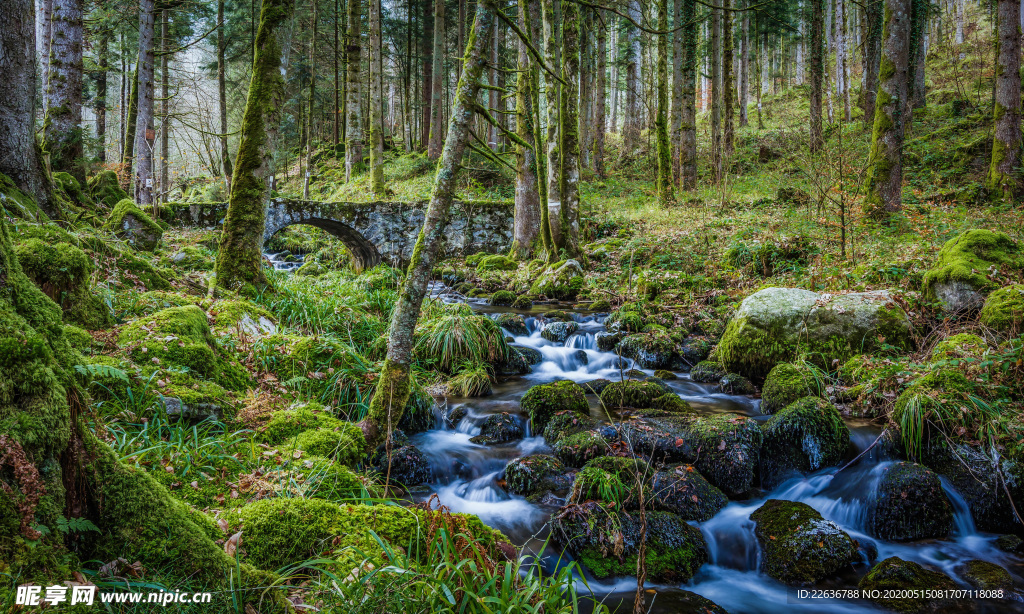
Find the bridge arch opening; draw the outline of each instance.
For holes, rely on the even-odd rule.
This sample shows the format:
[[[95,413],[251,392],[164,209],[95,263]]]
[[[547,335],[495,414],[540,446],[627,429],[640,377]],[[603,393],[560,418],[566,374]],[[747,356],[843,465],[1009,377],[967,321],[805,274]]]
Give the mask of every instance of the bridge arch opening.
[[[304,224],[319,228],[325,231],[341,240],[353,257],[353,266],[358,271],[368,270],[381,263],[383,259],[378,249],[358,231],[343,223],[335,220],[320,218],[309,218],[284,225],[274,230],[266,239],[287,227]]]

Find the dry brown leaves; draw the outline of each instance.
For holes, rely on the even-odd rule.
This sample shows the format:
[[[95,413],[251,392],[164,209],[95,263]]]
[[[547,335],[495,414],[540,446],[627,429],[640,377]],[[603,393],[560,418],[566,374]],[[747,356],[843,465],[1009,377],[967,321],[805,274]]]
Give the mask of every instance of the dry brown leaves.
[[[33,528],[32,523],[36,506],[46,490],[38,471],[34,464],[28,460],[26,453],[19,443],[5,435],[0,435],[0,466],[9,465],[14,469],[14,477],[24,498],[16,503],[16,507],[21,517],[20,524],[22,536],[29,540],[35,540],[42,536],[40,532]],[[0,488],[13,500],[17,499],[13,490],[8,484],[0,481]]]

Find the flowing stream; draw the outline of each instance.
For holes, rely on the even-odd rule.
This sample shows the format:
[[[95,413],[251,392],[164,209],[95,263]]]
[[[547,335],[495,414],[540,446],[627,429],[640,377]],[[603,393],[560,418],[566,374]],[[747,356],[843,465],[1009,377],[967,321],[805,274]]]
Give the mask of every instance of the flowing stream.
[[[848,532],[871,555],[844,575],[825,581],[819,588],[853,588],[872,563],[893,556],[937,567],[967,587],[955,570],[960,563],[974,558],[1001,564],[1020,577],[1022,570],[1015,558],[995,548],[995,535],[977,532],[964,499],[943,481],[955,513],[953,534],[947,539],[899,543],[886,542],[870,536],[867,526],[869,505],[884,469],[894,461],[882,457],[877,447],[841,472],[835,467],[786,482],[754,499],[731,502],[711,519],[699,525],[706,539],[711,560],[684,586],[648,585],[655,593],[650,612],[687,612],[685,590],[700,594],[734,614],[789,611],[846,613],[880,611],[865,601],[798,600],[790,588],[759,572],[759,547],[749,515],[769,498],[805,502]],[[437,428],[411,438],[429,459],[434,481],[429,492],[437,493],[440,503],[453,511],[477,514],[484,522],[503,531],[513,541],[536,553],[546,536],[546,523],[557,507],[536,505],[505,491],[500,482],[505,464],[514,458],[551,451],[541,436],[530,432],[527,418],[520,413],[519,399],[531,385],[565,379],[581,382],[601,378],[616,380],[634,364],[597,349],[594,334],[604,330],[604,316],[577,312],[571,314],[581,328],[560,345],[542,338],[543,311],[551,306],[538,306],[524,314],[529,334],[515,336],[515,343],[540,350],[544,360],[528,374],[497,383],[491,396],[470,399],[448,398],[446,410],[465,405],[465,416],[453,427],[438,419]],[[665,382],[700,413],[734,413],[765,421],[756,399],[720,393],[716,385],[695,383],[684,373],[678,379]],[[523,422],[524,439],[500,445],[478,445],[470,442],[487,415],[507,411]],[[635,578],[623,578],[617,581],[586,582],[596,597],[621,612],[631,612]],[[873,443],[880,431],[876,426],[850,421],[851,444],[847,459],[852,459]],[[491,314],[509,311],[456,295],[443,286],[435,285],[432,294],[446,301],[467,301],[478,311]],[[1020,603],[990,602],[991,606],[965,601],[962,611],[1024,612]],[[592,415],[602,418],[596,397],[588,394]],[[544,563],[551,566],[558,553],[547,553]],[[581,595],[588,592],[580,578]]]

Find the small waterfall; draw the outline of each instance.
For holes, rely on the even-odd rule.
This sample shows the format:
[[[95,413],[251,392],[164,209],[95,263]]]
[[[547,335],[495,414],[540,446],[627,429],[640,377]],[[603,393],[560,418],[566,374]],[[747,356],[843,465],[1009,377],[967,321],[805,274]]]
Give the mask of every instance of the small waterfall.
[[[263,256],[272,267],[278,271],[292,272],[303,266],[304,256],[299,254],[293,254],[287,251],[276,253],[264,252]]]
[[[977,534],[975,524],[968,504],[964,498],[952,485],[945,477],[940,476],[941,485],[953,508],[953,535],[959,537],[969,537]]]

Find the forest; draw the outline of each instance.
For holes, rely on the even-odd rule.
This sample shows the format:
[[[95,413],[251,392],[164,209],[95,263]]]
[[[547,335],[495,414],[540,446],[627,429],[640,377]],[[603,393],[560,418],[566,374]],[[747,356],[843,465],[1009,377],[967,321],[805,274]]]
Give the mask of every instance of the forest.
[[[1021,126],[1024,1],[1000,0],[0,0],[0,612],[286,614],[302,612],[512,614],[1024,613],[1024,181]]]

